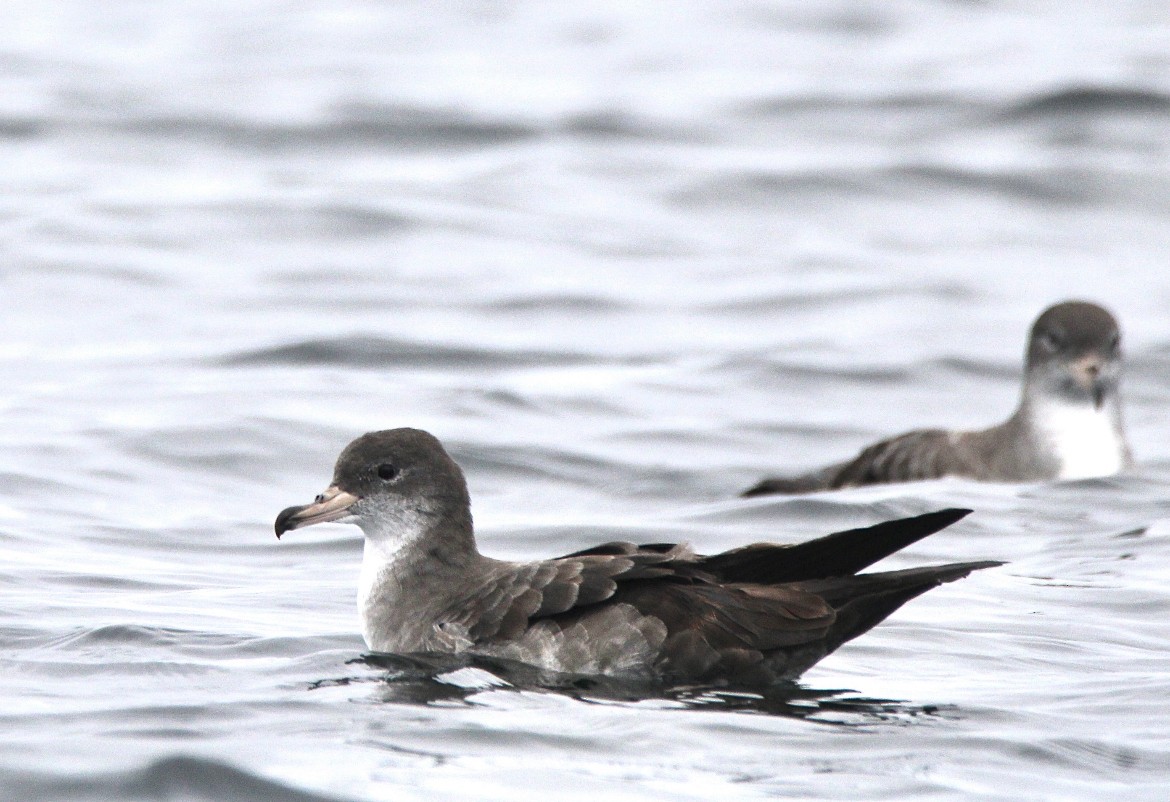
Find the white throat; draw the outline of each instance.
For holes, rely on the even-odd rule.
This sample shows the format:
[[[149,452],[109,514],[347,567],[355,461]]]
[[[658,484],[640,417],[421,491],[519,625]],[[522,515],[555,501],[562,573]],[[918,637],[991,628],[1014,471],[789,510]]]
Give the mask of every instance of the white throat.
[[[426,528],[431,521],[427,516],[411,510],[396,510],[395,514],[378,516],[370,529],[363,525],[365,537],[358,587],[357,603],[366,642],[373,645],[371,638],[377,608],[391,601],[397,589],[397,576],[400,565],[413,548],[426,535]]]
[[[393,574],[395,566],[406,546],[404,541],[389,543],[367,537],[364,542],[362,563],[359,581],[358,599],[359,607],[363,608],[386,578]]]
[[[1069,480],[1097,477],[1115,474],[1126,465],[1126,448],[1114,401],[1107,402],[1099,409],[1087,404],[1076,404],[1061,400],[1045,400],[1035,404],[1032,417],[1037,432],[1044,439],[1059,463],[1058,479]]]

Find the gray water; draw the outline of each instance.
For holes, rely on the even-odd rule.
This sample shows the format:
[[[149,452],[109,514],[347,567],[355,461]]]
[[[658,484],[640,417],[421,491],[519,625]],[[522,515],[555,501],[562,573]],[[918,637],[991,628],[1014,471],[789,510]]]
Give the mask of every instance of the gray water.
[[[0,214],[4,235],[0,403],[0,798],[18,800],[147,799],[709,799],[713,798],[1157,800],[1170,794],[1170,443],[1170,13],[1164,3],[853,2],[627,3],[60,3],[8,3],[0,33]],[[481,549],[495,557],[546,557],[610,539],[690,540],[705,552],[763,539],[786,541],[953,505],[975,508],[969,519],[883,563],[890,568],[978,558],[1011,562],[932,592],[820,664],[784,694],[534,689],[477,667],[447,672],[364,663],[353,600],[361,549],[357,529],[327,525],[274,540],[274,514],[321,491],[340,447],[361,432],[404,424],[435,432],[469,474]],[[734,499],[759,476],[845,457],[869,440],[918,425],[985,426],[1013,409],[1026,328],[1044,305],[1069,297],[1096,299],[1118,313],[1127,337],[1126,414],[1139,468],[1109,480],[1017,486],[945,481],[786,499]]]

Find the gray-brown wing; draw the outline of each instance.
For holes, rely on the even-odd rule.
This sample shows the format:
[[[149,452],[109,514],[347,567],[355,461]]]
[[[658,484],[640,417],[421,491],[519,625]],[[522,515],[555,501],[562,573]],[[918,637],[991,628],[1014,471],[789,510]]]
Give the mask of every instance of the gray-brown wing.
[[[765,652],[802,643],[822,637],[835,618],[832,606],[819,596],[794,586],[727,585],[699,582],[686,584],[675,583],[636,582],[620,588],[616,600],[632,605],[643,615],[653,615],[665,624],[669,638],[686,633],[698,635],[713,649],[739,648]]]
[[[830,578],[777,586],[747,585],[636,583],[620,587],[615,599],[629,604],[642,616],[652,616],[664,622],[668,633],[660,649],[657,668],[662,674],[698,678],[706,676],[734,677],[751,681],[793,678],[845,642],[872,628],[909,600],[937,586],[999,563],[979,562]]]
[[[631,615],[662,621],[666,633],[655,660],[655,670],[664,677],[699,679],[710,677],[732,678],[737,681],[765,682],[794,677],[822,657],[837,616],[832,606],[818,596],[794,587],[750,585],[733,585],[638,582],[622,586],[615,597]]]
[[[935,429],[914,431],[881,441],[862,450],[855,458],[840,466],[829,479],[827,489],[834,489],[874,484],[932,479],[950,475],[968,475],[972,469],[959,448],[959,436],[948,431]]]
[[[666,549],[655,547],[643,550],[631,543],[610,543],[564,558],[528,563],[499,563],[485,575],[483,581],[463,595],[447,620],[464,628],[471,642],[515,638],[535,620],[555,616],[601,603],[613,597],[620,583],[642,580],[670,579],[688,581],[700,573],[688,567],[693,563],[693,554],[685,544]]]
[[[950,508],[907,518],[884,521],[874,525],[842,531],[794,544],[757,543],[716,554],[698,558],[697,566],[721,583],[777,584],[830,577],[851,576],[878,561],[964,518],[971,510]]]
[[[880,441],[865,448],[853,459],[801,475],[767,478],[742,493],[743,497],[773,494],[797,494],[865,485],[939,478],[946,475],[970,475],[969,461],[964,459],[960,444],[961,435],[937,430],[918,430]]]

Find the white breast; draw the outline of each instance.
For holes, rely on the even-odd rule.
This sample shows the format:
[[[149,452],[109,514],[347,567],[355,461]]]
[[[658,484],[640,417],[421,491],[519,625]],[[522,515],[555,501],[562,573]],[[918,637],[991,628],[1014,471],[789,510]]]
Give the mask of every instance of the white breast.
[[[1111,475],[1121,470],[1125,463],[1124,443],[1113,414],[1107,407],[1099,410],[1087,405],[1055,403],[1042,406],[1036,418],[1038,427],[1047,439],[1060,463],[1058,479],[1069,480]]]
[[[394,607],[399,588],[395,578],[396,565],[412,543],[387,537],[367,536],[364,543],[363,556],[358,586],[357,601],[364,639],[370,648],[379,651],[395,651],[394,635],[408,636],[396,627],[388,633],[385,623],[395,615]]]

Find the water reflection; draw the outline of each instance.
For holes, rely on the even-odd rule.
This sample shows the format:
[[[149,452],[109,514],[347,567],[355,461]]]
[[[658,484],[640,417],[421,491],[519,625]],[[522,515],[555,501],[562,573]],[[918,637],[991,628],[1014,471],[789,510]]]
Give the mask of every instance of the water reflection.
[[[347,663],[374,669],[374,673],[320,680],[311,684],[310,689],[363,683],[378,684],[373,698],[380,703],[433,706],[456,704],[471,706],[484,703],[485,694],[555,693],[589,704],[652,705],[658,709],[671,709],[762,714],[843,726],[861,726],[879,723],[904,723],[924,717],[953,718],[953,709],[947,706],[912,704],[904,701],[860,696],[850,689],[821,689],[790,682],[761,687],[672,684],[663,681],[555,673],[514,661],[464,655],[415,654],[411,655],[368,654]]]

